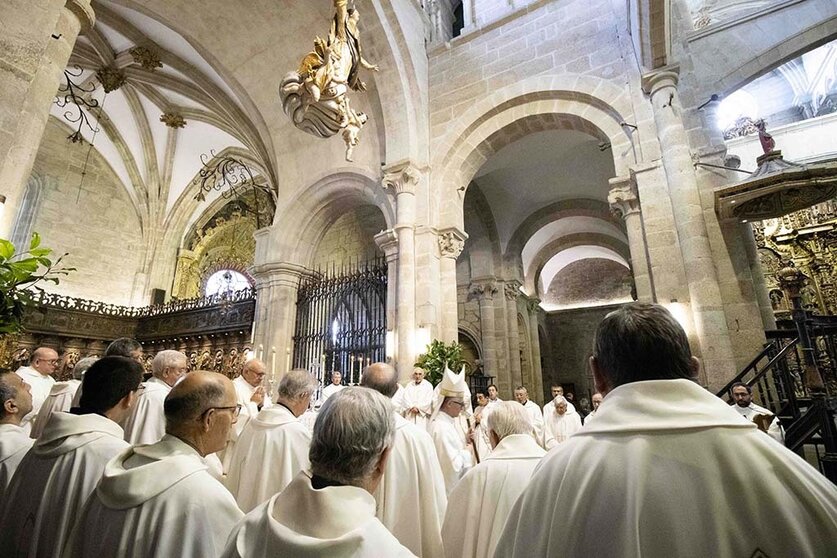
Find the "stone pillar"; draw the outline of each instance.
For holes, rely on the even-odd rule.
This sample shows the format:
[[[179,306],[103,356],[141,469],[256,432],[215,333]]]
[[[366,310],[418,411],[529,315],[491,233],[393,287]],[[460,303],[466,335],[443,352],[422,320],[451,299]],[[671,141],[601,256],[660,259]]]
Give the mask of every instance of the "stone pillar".
[[[465,241],[469,237],[465,232],[454,228],[449,228],[440,232],[438,237],[441,260],[440,287],[441,299],[441,311],[442,319],[439,336],[440,340],[448,343],[458,341],[458,308],[457,291],[456,260],[463,250]]]
[[[415,194],[420,175],[419,169],[408,160],[384,167],[383,187],[395,196],[396,204],[397,221],[393,229],[398,237],[397,284],[397,348],[396,366],[400,380],[408,378],[412,371],[416,358],[415,347],[416,296],[415,287],[415,223],[416,203]]]
[[[485,374],[496,377],[498,388],[505,394],[510,392],[511,380],[506,366],[501,366],[500,357],[500,349],[496,327],[494,300],[495,296],[498,292],[498,287],[494,278],[483,278],[472,281],[469,287],[469,296],[477,299],[479,303],[480,317],[480,325],[483,348],[483,367]],[[505,331],[501,333],[505,338]]]
[[[474,4],[474,0],[463,0],[462,4],[463,10],[463,32],[466,32],[472,30],[476,27],[476,16]]]
[[[538,329],[539,323],[538,318],[540,310],[540,300],[536,298],[526,298],[526,302],[529,318],[529,329],[533,376],[534,383],[530,391],[530,395],[538,404],[544,404],[543,373],[541,361],[540,338]]]
[[[4,7],[4,31],[3,48],[0,54],[0,186],[0,193],[6,197],[3,217],[0,221],[0,237],[9,238],[35,160],[51,107],[78,34],[83,27],[91,27],[94,22],[94,14],[89,0],[68,0],[61,2],[50,0],[29,0]]]
[[[512,383],[512,388],[525,384],[522,375],[522,371],[520,355],[520,337],[518,320],[517,299],[522,294],[520,290],[521,282],[513,280],[505,282],[504,287],[504,295],[506,310],[506,319],[508,346],[509,371]],[[531,389],[531,385],[526,387]]]
[[[391,336],[395,334],[395,329],[397,321],[397,284],[398,272],[397,268],[398,256],[398,241],[397,236],[394,230],[390,229],[381,232],[373,237],[380,250],[384,253],[387,264],[387,291],[386,320],[387,336]],[[395,358],[395,354],[387,354],[387,361],[392,362]],[[392,348],[397,350],[397,346]],[[391,349],[387,346],[387,350]]]
[[[648,262],[645,238],[639,201],[636,191],[636,184],[632,177],[620,177],[609,180],[611,188],[608,197],[612,211],[623,219],[625,223],[631,257],[631,266],[638,300],[648,302],[654,300],[654,291]]]
[[[681,115],[681,107],[677,88],[679,67],[669,67],[643,77],[643,89],[650,96],[670,198],[674,211],[674,221],[688,285],[691,312],[700,346],[707,383],[713,387],[723,385],[735,372],[735,362],[720,290],[689,146]]]

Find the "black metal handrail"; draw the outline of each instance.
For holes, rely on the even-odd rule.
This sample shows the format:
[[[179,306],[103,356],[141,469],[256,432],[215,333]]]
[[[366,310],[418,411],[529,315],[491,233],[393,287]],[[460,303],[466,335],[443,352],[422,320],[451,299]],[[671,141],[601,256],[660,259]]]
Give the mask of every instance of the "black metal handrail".
[[[774,369],[777,365],[796,344],[799,339],[794,337],[791,341],[782,347],[775,356],[774,355],[760,371],[756,364],[777,348],[778,344],[776,340],[767,344],[757,356],[737,375],[720,390],[716,394],[718,397],[723,398],[729,395],[729,391],[734,384],[741,382],[745,383],[751,387],[763,378],[770,371]],[[756,375],[748,381],[743,380],[751,371],[755,371]]]

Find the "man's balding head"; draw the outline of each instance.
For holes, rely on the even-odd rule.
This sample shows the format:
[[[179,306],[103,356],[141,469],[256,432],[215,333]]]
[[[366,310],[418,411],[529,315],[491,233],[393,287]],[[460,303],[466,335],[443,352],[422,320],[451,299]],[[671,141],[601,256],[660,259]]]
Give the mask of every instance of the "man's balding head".
[[[361,386],[369,388],[374,390],[389,398],[393,397],[397,391],[398,387],[396,370],[390,364],[379,362],[370,365],[364,368],[362,373]]]
[[[58,367],[60,360],[58,354],[54,349],[47,347],[40,347],[33,351],[30,361],[30,367],[37,371],[44,376],[49,376],[53,374]]]
[[[250,359],[243,367],[241,375],[244,380],[253,387],[257,387],[262,384],[262,382],[266,374],[266,366],[260,359]]]
[[[189,374],[173,388],[166,398],[164,405],[166,420],[166,432],[182,440],[197,449],[203,456],[219,451],[225,447],[230,428],[237,421],[238,409],[236,393],[232,382],[225,375],[206,371],[196,371]]]

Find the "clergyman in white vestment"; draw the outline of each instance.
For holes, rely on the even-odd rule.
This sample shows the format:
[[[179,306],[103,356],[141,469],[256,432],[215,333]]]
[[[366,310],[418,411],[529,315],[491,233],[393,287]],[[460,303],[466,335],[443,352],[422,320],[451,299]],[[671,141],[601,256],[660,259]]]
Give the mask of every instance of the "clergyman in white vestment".
[[[634,302],[606,315],[596,333],[591,367],[596,387],[605,396],[595,420],[545,457],[510,514],[494,555],[506,558],[541,556],[626,556],[811,557],[834,556],[837,537],[837,488],[804,460],[758,431],[725,403],[693,381],[699,370],[698,360],[691,356],[687,336],[673,316],[662,306]]]
[[[23,419],[21,426],[29,434],[42,405],[49,395],[51,388],[55,381],[52,375],[58,367],[60,360],[56,351],[46,347],[39,347],[32,353],[29,366],[19,368],[16,372],[30,387],[33,403],[32,409]]]
[[[321,403],[323,403],[332,395],[340,391],[347,386],[342,385],[342,374],[336,370],[331,373],[331,383],[323,388],[321,398]]]
[[[529,415],[533,428],[533,435],[537,443],[541,446],[544,442],[544,418],[540,406],[529,399],[527,387],[523,386],[518,386],[514,391],[514,395],[515,401],[523,406]]]
[[[395,412],[396,427],[394,441],[384,475],[375,494],[377,505],[377,517],[402,544],[415,554],[424,558],[443,557],[441,529],[447,502],[444,480],[432,439],[424,427],[412,423]],[[384,363],[375,363],[364,368],[361,385],[375,390],[391,399],[397,391],[397,372],[391,365]]]
[[[502,531],[502,527],[513,505],[530,481],[532,472],[546,453],[532,437],[532,425],[529,413],[516,402],[501,402],[496,404],[487,420],[494,451],[464,476],[451,492],[443,529],[446,558],[491,558]]]
[[[244,517],[229,491],[208,472],[205,457],[223,448],[239,411],[234,387],[227,377],[213,372],[197,371],[189,374],[171,390],[165,405],[167,434],[156,444],[131,448],[118,455],[107,464],[100,483],[82,511],[65,549],[64,558],[125,558],[214,557],[219,555],[232,529]]]
[[[733,409],[747,420],[752,422],[759,414],[772,419],[765,432],[778,442],[784,444],[784,431],[777,417],[770,411],[752,402],[752,387],[740,382],[733,385],[731,389],[732,398],[734,402]]]
[[[430,430],[444,477],[446,492],[449,493],[457,482],[474,465],[473,442],[473,431],[464,432],[456,425],[459,417],[466,405],[465,398],[469,396],[469,391],[464,379],[464,372],[456,374],[446,369],[442,380],[437,388],[442,399],[431,423]]]
[[[234,379],[233,383],[236,391],[238,404],[241,405],[241,412],[235,425],[230,431],[230,438],[223,452],[224,471],[229,472],[229,463],[233,454],[235,444],[241,432],[250,419],[256,416],[262,408],[269,408],[272,404],[270,397],[262,384],[266,374],[265,365],[259,359],[251,359],[244,364],[241,374]]]
[[[145,445],[154,443],[160,440],[166,431],[164,408],[164,402],[171,389],[189,370],[189,364],[187,356],[179,351],[169,350],[163,350],[156,354],[152,362],[152,377],[144,383],[144,389],[124,427],[126,441],[133,445]]]
[[[69,412],[72,406],[72,402],[77,392],[84,374],[89,368],[99,357],[87,357],[78,361],[73,368],[73,378],[69,380],[60,382],[56,382],[52,385],[48,396],[42,405],[32,428],[31,435],[35,439],[40,436],[52,413],[57,412]]]
[[[262,409],[256,417],[250,420],[238,439],[230,463],[226,483],[242,510],[247,513],[286,487],[298,473],[309,466],[308,453],[311,439],[309,430],[298,419],[308,408],[311,396],[316,387],[316,380],[306,369],[296,369],[286,373],[279,384],[276,404],[269,408]]]
[[[75,413],[55,413],[32,448],[23,459],[7,490],[0,514],[0,548],[14,556],[45,557],[58,557],[84,504],[95,488],[108,461],[128,446],[118,423],[130,412],[142,380],[142,366],[125,357],[106,357],[96,362],[86,373],[84,382],[87,388]]]
[[[603,400],[602,394],[598,392],[593,394],[591,399],[592,403],[592,411],[583,419],[583,423],[586,424],[594,420],[597,415],[598,410]]]
[[[570,404],[563,396],[559,396],[553,400],[554,404],[550,410],[548,407],[548,414],[544,418],[544,433],[543,446],[548,450],[565,441],[582,428],[582,422],[580,416],[574,409],[570,409]]]
[[[476,405],[474,409],[474,438],[475,452],[482,458],[488,456],[492,450],[489,434],[485,420],[490,413],[485,411],[487,411],[488,399],[486,393],[479,388],[475,393],[476,401]]]
[[[11,372],[0,372],[0,509],[6,498],[6,489],[20,462],[34,442],[20,425],[22,418],[29,413],[32,407],[32,398],[29,386],[18,375]]]
[[[413,369],[412,380],[404,386],[403,390],[399,398],[399,405],[403,409],[402,414],[405,419],[414,424],[422,428],[427,429],[428,422],[432,413],[432,408],[435,396],[432,384],[425,379],[425,371],[417,367]]]
[[[287,487],[251,512],[235,527],[221,558],[268,558],[279,557],[324,558],[398,558],[415,556],[393,536],[375,516],[375,500],[373,496],[384,472],[395,432],[393,405],[384,396],[370,389],[351,386],[331,396],[319,411],[311,445],[311,470],[300,472]]]

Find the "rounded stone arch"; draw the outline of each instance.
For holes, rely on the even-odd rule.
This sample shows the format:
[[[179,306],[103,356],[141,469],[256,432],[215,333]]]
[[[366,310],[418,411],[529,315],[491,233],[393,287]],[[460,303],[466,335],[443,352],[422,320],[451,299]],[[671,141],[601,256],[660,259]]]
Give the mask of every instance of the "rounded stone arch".
[[[458,337],[463,337],[469,341],[474,347],[476,351],[476,357],[483,361],[483,349],[481,341],[481,337],[470,325],[461,323],[458,326]]]
[[[349,208],[364,205],[376,206],[382,213],[387,227],[392,228],[395,223],[395,202],[381,186],[379,178],[367,170],[355,168],[341,168],[318,177],[307,186],[301,189],[282,207],[278,209],[274,218],[274,225],[281,224],[272,228],[266,258],[258,263],[286,261],[308,266],[311,261],[318,243],[331,224]]]

